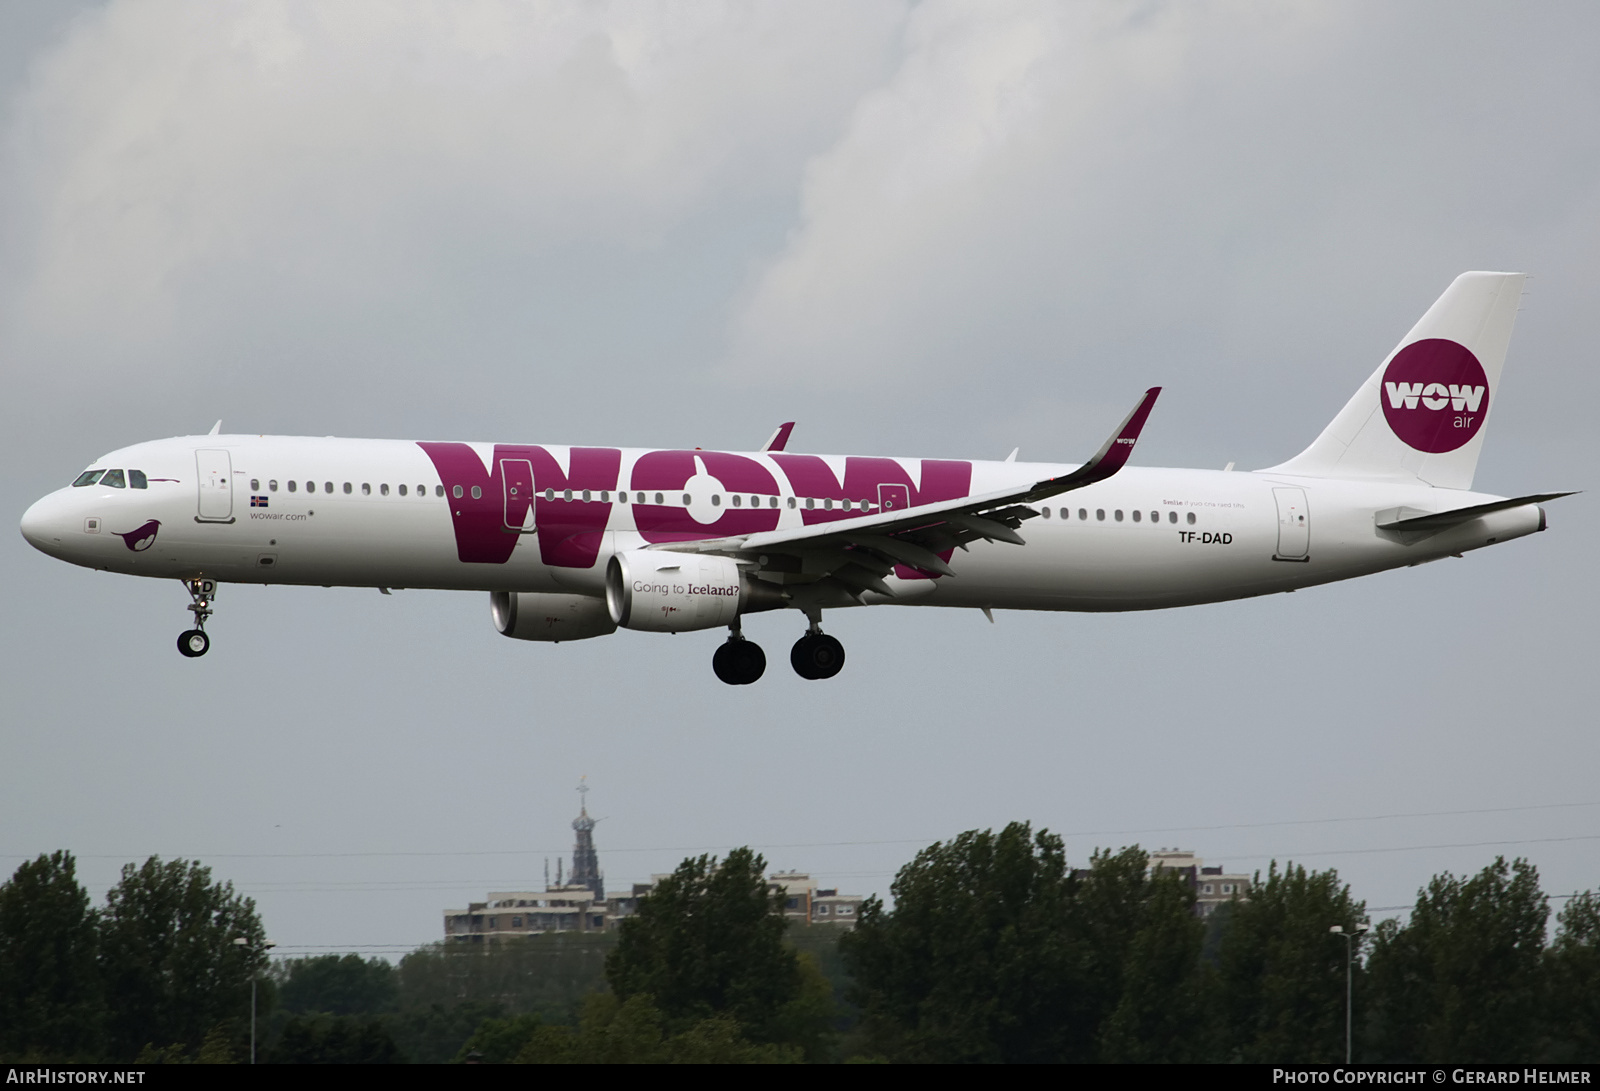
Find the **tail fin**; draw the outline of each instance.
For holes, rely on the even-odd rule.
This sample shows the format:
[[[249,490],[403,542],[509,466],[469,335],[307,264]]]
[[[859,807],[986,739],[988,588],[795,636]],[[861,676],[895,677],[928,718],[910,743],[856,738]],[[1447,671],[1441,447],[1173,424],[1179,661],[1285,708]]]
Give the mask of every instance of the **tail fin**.
[[[1498,385],[1525,278],[1518,273],[1468,272],[1459,276],[1305,452],[1269,470],[1303,476],[1421,481],[1440,488],[1470,489],[1483,441],[1485,426]]]

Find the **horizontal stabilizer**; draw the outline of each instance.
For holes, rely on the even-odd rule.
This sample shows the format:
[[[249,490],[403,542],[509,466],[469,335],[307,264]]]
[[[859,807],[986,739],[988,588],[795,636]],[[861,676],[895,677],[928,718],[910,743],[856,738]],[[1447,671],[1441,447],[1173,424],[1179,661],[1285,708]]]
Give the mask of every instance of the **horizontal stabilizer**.
[[[1486,503],[1439,513],[1425,514],[1407,518],[1391,518],[1377,523],[1378,530],[1407,532],[1418,531],[1440,531],[1497,511],[1506,510],[1531,504],[1538,504],[1574,494],[1574,492],[1559,492],[1546,494],[1536,494]],[[1396,513],[1380,512],[1377,517],[1381,520]]]

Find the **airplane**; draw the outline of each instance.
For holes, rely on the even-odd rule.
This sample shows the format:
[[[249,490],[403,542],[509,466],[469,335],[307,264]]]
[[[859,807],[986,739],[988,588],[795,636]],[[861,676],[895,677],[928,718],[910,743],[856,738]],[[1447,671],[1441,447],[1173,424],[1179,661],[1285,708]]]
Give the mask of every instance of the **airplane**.
[[[766,653],[740,630],[744,614],[797,609],[808,622],[789,659],[802,679],[831,679],[845,663],[844,646],[821,628],[822,611],[881,603],[992,610],[1115,611],[1169,608],[1278,593],[1446,558],[1546,529],[1545,503],[1570,492],[1501,497],[1470,491],[1525,279],[1516,273],[1467,272],[1455,280],[1308,448],[1284,463],[1251,472],[1131,467],[1127,464],[1161,389],[1152,387],[1095,454],[1080,465],[985,461],[817,455],[787,452],[793,422],[783,424],[759,451],[668,450],[240,435],[208,434],[140,443],[99,457],[70,484],[36,501],[21,519],[23,537],[46,554],[87,568],[183,581],[193,624],[177,640],[184,657],[204,656],[218,584],[243,583],[487,591],[493,625],[508,638],[549,642],[590,639],[624,628],[648,632],[729,631],[713,657],[714,674],[728,685],[752,684],[765,673]]]

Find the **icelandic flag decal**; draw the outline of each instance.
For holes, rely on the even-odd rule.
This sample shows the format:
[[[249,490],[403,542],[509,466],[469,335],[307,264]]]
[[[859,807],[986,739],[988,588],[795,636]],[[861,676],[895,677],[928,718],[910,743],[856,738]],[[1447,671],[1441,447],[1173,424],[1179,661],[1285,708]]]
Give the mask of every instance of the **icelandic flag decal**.
[[[268,507],[268,497],[263,495],[252,495],[250,499],[252,508],[264,508]]]

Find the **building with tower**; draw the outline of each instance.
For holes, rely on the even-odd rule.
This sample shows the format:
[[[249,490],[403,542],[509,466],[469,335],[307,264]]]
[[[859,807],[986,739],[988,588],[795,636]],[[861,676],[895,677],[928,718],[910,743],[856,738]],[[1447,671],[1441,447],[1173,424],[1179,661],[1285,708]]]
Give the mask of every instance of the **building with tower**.
[[[593,840],[593,831],[597,821],[589,816],[586,809],[586,795],[589,790],[585,778],[580,779],[580,815],[571,823],[576,835],[573,853],[571,873],[567,882],[567,888],[582,887],[591,891],[596,901],[602,903],[605,899],[603,876],[599,868],[597,852]]]
[[[579,781],[580,813],[572,822],[575,838],[570,871],[557,859],[556,881],[551,884],[547,859],[544,891],[490,892],[484,902],[472,902],[464,909],[445,909],[443,917],[445,939],[450,942],[477,943],[552,932],[597,932],[614,930],[666,875],[653,875],[649,883],[634,883],[629,893],[607,897],[593,834],[598,820],[588,815],[586,805],[587,781]],[[864,897],[822,888],[804,872],[775,872],[768,877],[769,888],[785,895],[785,917],[793,923],[852,926]]]

